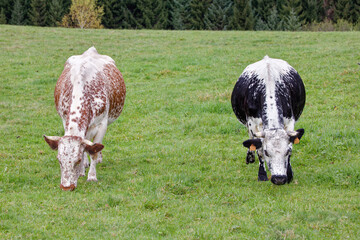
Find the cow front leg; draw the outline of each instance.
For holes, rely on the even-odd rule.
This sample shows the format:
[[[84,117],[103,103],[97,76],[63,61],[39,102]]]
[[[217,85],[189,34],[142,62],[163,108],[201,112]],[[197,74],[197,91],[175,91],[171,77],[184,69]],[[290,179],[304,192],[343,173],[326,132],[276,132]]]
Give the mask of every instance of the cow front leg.
[[[262,157],[258,154],[259,162],[258,180],[259,181],[268,181],[267,173],[265,168],[265,164],[263,160],[262,161]]]
[[[88,168],[90,166],[87,152],[84,152],[83,159],[83,164],[84,168]]]
[[[253,163],[255,162],[255,152],[253,151],[248,150],[246,158],[246,164]]]
[[[102,155],[101,152],[99,152],[90,156],[91,158],[90,169],[89,167],[88,177],[87,181],[97,181],[96,170],[96,164],[100,162],[99,159],[102,159]]]
[[[90,168],[88,173],[88,177],[87,181],[97,181],[96,170],[96,166],[97,164],[102,162],[102,153],[101,151],[90,156],[91,158]],[[102,141],[107,129],[107,122],[105,122],[99,126],[98,131],[97,131],[93,141],[95,143],[102,143]]]
[[[81,164],[80,172],[80,176],[85,176],[86,170],[87,167],[88,169],[89,165],[88,156],[86,152],[84,152]]]
[[[290,155],[288,159],[287,172],[287,183],[290,183],[293,179],[293,173],[290,161]]]

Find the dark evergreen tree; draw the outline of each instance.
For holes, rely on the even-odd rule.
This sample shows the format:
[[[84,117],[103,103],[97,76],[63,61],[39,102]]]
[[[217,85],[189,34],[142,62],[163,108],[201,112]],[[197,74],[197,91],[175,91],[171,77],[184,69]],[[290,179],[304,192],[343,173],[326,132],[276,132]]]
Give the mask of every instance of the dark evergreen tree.
[[[104,6],[104,14],[102,20],[103,25],[107,28],[114,28],[131,29],[144,28],[137,20],[133,14],[138,14],[139,10],[137,6],[136,0],[125,0],[121,1],[115,0],[103,0],[98,2],[99,6]]]
[[[48,26],[56,26],[60,25],[60,23],[65,12],[61,0],[51,0],[51,1],[49,4],[49,8],[47,16],[48,16]]]
[[[244,30],[253,30],[254,28],[254,23],[255,21],[253,15],[253,10],[252,12],[250,1],[249,1],[245,8],[243,12],[244,16],[247,16],[245,21]]]
[[[143,28],[142,24],[141,23],[141,14],[137,4],[137,0],[127,0],[125,5],[122,8],[121,23],[121,27],[124,28],[132,28],[134,29]]]
[[[283,30],[284,28],[284,20],[279,16],[278,11],[276,7],[273,7],[270,13],[270,14],[267,19],[267,24],[270,30],[277,30],[275,31]]]
[[[15,0],[14,5],[11,16],[10,23],[10,24],[15,25],[24,25],[25,14],[24,12],[23,5],[21,0]]]
[[[285,21],[285,20],[289,14],[289,10],[286,7],[289,1],[290,0],[274,0],[274,5],[276,9],[277,16],[282,20]],[[272,11],[274,10],[272,9],[271,9]]]
[[[236,30],[252,30],[254,27],[254,21],[253,12],[251,8],[251,1],[249,0],[235,0],[233,6],[233,13],[230,20],[229,29]]]
[[[303,10],[302,7],[302,0],[286,0],[285,5],[282,6],[282,10],[280,10],[282,13],[281,19],[286,19],[290,14],[291,11],[294,11],[295,15],[300,16]],[[301,18],[300,20],[302,20]]]
[[[172,29],[179,30],[184,30],[189,25],[188,18],[188,14],[190,6],[189,5],[189,1],[187,0],[174,0],[171,5],[170,15],[171,17],[170,21],[171,27]]]
[[[298,16],[295,12],[294,10],[291,10],[289,15],[286,19],[285,24],[284,23],[285,30],[292,31],[300,31],[301,29],[301,24],[300,20]]]
[[[189,4],[189,21],[187,29],[201,30],[205,29],[204,19],[205,13],[206,15],[207,10],[211,3],[211,0],[191,0]]]
[[[359,22],[360,16],[360,0],[356,0],[350,1],[346,0],[337,0],[335,5],[334,14],[334,20],[336,21],[340,19],[343,19],[353,24],[355,24]]]
[[[72,0],[59,0],[62,2],[63,10],[63,15],[67,14],[69,13],[72,2]]]
[[[305,0],[303,1],[302,2],[302,12],[300,15],[300,19],[302,19],[304,25],[305,24],[306,24],[314,22],[320,22],[324,17],[324,11],[323,4],[322,0]]]
[[[47,23],[48,17],[48,13],[46,4],[46,0],[32,0],[31,3],[30,15],[31,25],[40,26],[46,26],[48,22]]]
[[[121,14],[118,12],[121,12],[121,6],[123,1],[121,2],[110,0],[101,0],[97,2],[98,7],[99,6],[102,6],[104,10],[104,14],[102,17],[102,21],[101,21],[105,28],[118,28],[121,26],[120,25],[117,20]],[[116,13],[118,14],[113,14]]]
[[[12,12],[14,4],[14,0],[0,0],[0,6],[1,12],[2,10],[4,14],[6,19],[6,23],[9,23],[11,19]]]
[[[23,0],[24,17],[24,25],[31,25],[32,23],[30,16],[31,8],[32,10],[31,3],[32,0]]]
[[[169,21],[171,6],[171,1],[169,0],[158,0],[154,1],[154,6],[155,20],[153,24],[153,28],[156,29],[169,29],[171,28],[170,19]]]
[[[266,25],[271,14],[271,10],[275,7],[275,3],[277,3],[273,0],[253,0],[252,2],[252,6],[254,10],[255,22],[255,28],[258,30],[266,30],[266,28],[264,29],[259,29],[259,25],[260,26],[264,23],[266,23]]]
[[[232,2],[231,0],[214,0],[211,4],[204,16],[205,29],[214,30],[224,30],[228,29],[229,21],[229,17],[231,12]]]
[[[1,8],[0,15],[0,24],[6,24],[7,22],[6,16],[5,13],[5,9]]]
[[[349,17],[347,20],[355,25],[356,24],[360,24],[360,0],[354,0],[353,3],[353,7],[350,8],[350,12]]]
[[[131,28],[176,29],[180,30],[187,29],[213,29],[220,30],[224,29],[245,30],[298,30],[298,25],[322,21],[326,19],[335,21],[343,19],[353,24],[359,23],[360,13],[360,0],[240,0],[97,0],[96,5],[104,7],[104,14],[102,20],[103,25],[107,28]],[[69,12],[72,0],[0,0],[0,23],[5,23],[26,25],[30,24],[42,26],[56,26],[62,17]]]
[[[140,24],[141,24],[141,28],[151,29],[155,20],[155,15],[153,10],[153,6],[154,2],[151,0],[138,0],[137,3],[138,13],[135,17]]]

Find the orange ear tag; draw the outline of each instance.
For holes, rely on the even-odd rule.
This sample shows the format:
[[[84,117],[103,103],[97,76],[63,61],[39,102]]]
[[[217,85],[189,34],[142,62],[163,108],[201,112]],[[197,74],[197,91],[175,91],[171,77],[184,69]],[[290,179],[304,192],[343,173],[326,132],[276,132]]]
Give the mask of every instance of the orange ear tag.
[[[300,142],[299,138],[297,138],[294,140],[294,144],[298,144]]]
[[[255,151],[256,150],[256,146],[252,144],[251,145],[249,149],[251,151]]]

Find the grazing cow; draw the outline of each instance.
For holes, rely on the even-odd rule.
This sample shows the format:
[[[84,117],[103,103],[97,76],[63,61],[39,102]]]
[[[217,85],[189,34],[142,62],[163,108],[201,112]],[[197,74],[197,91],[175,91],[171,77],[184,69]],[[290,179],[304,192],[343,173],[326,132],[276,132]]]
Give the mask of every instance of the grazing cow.
[[[265,56],[262,60],[247,66],[235,85],[232,93],[231,100],[233,110],[239,121],[247,127],[250,139],[243,142],[244,147],[249,148],[246,159],[246,164],[255,162],[255,150],[257,150],[260,165],[258,175],[258,181],[267,181],[268,179],[264,164],[264,159],[271,173],[271,180],[273,184],[280,185],[290,183],[293,177],[290,161],[293,143],[297,144],[304,133],[304,129],[299,129],[294,132],[294,126],[301,114],[305,103],[305,90],[303,82],[296,70],[285,61],[278,59],[273,59]]]
[[[107,126],[117,119],[122,111],[124,105],[126,90],[122,75],[117,68],[113,59],[108,56],[99,54],[93,46],[81,55],[72,56],[66,61],[64,69],[57,82],[54,94],[56,109],[62,119],[65,132],[64,137],[52,136],[44,136],[45,140],[53,150],[58,150],[57,157],[59,161],[61,170],[61,182],[60,187],[64,190],[74,190],[77,185],[78,176],[85,176],[85,168],[89,166],[87,152],[90,156],[91,160],[90,168],[88,174],[88,181],[97,181],[96,172],[96,164],[102,161],[102,155],[101,151],[104,147],[101,143],[106,132]]]

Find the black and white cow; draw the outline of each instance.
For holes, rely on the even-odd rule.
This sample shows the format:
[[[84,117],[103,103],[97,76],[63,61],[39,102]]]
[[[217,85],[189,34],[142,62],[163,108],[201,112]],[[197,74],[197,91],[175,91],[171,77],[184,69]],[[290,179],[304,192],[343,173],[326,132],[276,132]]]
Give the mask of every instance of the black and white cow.
[[[271,174],[271,180],[273,184],[280,185],[290,183],[293,177],[290,161],[293,143],[297,144],[304,133],[304,129],[299,129],[294,132],[294,125],[302,113],[305,103],[305,89],[301,78],[295,69],[285,61],[279,59],[275,59],[265,56],[262,60],[247,66],[235,85],[232,93],[231,100],[233,110],[238,120],[248,128],[249,135],[250,139],[243,142],[244,147],[249,148],[246,159],[246,164],[255,162],[255,150],[257,150],[260,165],[258,175],[258,181],[267,181],[268,179],[264,163],[264,159]]]

